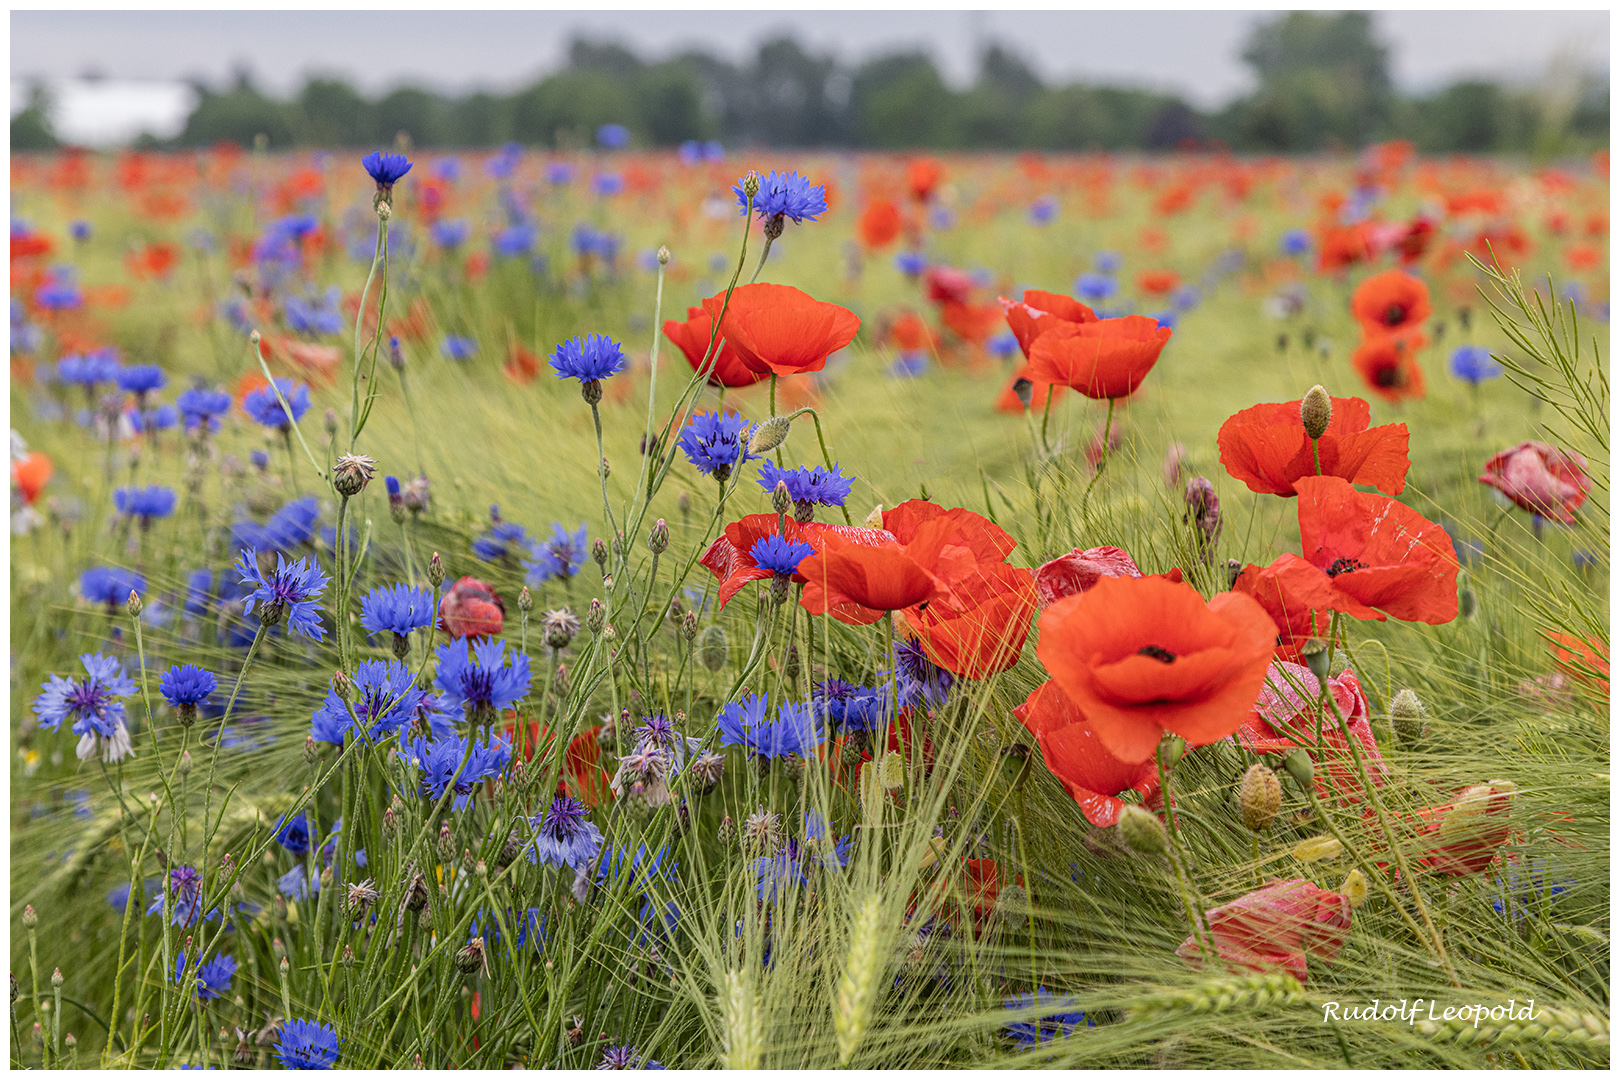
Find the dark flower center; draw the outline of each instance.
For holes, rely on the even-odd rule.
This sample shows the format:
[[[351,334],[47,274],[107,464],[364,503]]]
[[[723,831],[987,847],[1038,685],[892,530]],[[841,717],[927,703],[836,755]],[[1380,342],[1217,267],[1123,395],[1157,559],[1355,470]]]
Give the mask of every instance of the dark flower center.
[[[1346,557],[1337,558],[1325,571],[1331,577],[1335,577],[1352,571],[1367,568],[1366,564],[1357,560]]]
[[[1384,318],[1386,325],[1395,326],[1403,322],[1407,315],[1407,309],[1404,305],[1393,303],[1387,307]]]
[[[1396,365],[1390,365],[1381,368],[1374,373],[1373,378],[1375,385],[1382,387],[1396,387],[1405,384],[1400,368]]]
[[[1148,645],[1138,650],[1137,655],[1150,657],[1166,664],[1172,663],[1176,659],[1176,655],[1165,648],[1155,645]]]

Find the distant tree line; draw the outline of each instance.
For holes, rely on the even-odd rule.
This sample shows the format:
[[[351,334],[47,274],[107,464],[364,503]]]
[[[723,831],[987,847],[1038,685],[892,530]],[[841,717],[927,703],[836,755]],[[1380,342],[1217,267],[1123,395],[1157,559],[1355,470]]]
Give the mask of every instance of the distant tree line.
[[[1219,144],[1241,151],[1314,151],[1406,137],[1428,152],[1557,152],[1608,146],[1609,114],[1608,76],[1574,75],[1564,87],[1521,90],[1486,81],[1461,81],[1427,96],[1402,97],[1391,86],[1386,49],[1376,41],[1368,13],[1292,12],[1258,26],[1242,54],[1259,79],[1256,92],[1218,111],[1200,111],[1173,94],[1081,84],[1047,86],[1016,53],[994,43],[983,50],[976,82],[964,91],[951,90],[925,52],[896,52],[851,68],[782,37],[761,45],[752,63],[736,65],[698,50],[650,63],[620,45],[574,41],[565,68],[515,93],[450,97],[412,86],[370,99],[339,78],[312,78],[290,102],[266,97],[244,72],[225,90],[197,84],[198,102],[179,136],[166,145],[146,136],[142,144],[199,147],[226,140],[249,146],[261,135],[273,150],[298,146],[369,147],[391,144],[401,131],[418,147],[475,149],[511,142],[544,147],[587,146],[602,124],[623,124],[638,145],[671,146],[689,140],[719,139],[728,146],[1075,150],[1168,149]],[[42,96],[11,120],[14,150],[54,145]]]

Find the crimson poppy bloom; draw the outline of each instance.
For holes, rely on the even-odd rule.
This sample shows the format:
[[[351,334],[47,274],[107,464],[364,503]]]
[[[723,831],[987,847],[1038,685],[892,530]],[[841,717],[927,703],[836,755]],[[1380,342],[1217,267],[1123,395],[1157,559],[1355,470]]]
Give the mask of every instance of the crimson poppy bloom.
[[[1098,322],[1098,317],[1090,307],[1066,295],[1035,290],[1026,290],[1021,301],[1011,301],[1004,297],[999,299],[1009,326],[1027,360],[1034,341],[1041,333],[1062,323],[1080,324]]]
[[[868,248],[877,249],[887,246],[899,235],[902,225],[901,212],[893,202],[885,199],[878,199],[870,203],[862,213],[858,226],[863,241]]]
[[[978,680],[1009,669],[1018,661],[1037,606],[1032,572],[996,561],[959,566],[943,581],[949,594],[905,610],[905,619],[917,633],[931,661],[959,676]]]
[[[678,347],[694,371],[704,370],[704,361],[709,348],[713,324],[713,317],[703,306],[687,308],[688,317],[684,322],[671,319],[664,322],[663,331],[666,337]],[[769,377],[769,371],[756,371],[747,366],[729,340],[723,340],[718,358],[709,358],[707,381],[710,386],[734,388],[749,386]]]
[[[1330,709],[1323,705],[1320,746],[1316,741],[1321,685],[1313,673],[1301,663],[1274,662],[1251,713],[1235,735],[1243,747],[1257,754],[1285,755],[1300,747],[1308,747],[1316,764],[1314,783],[1318,793],[1324,799],[1335,792],[1351,801],[1360,801],[1363,792],[1350,747]],[[1382,787],[1389,774],[1371,729],[1369,704],[1354,672],[1349,670],[1328,679],[1328,688],[1374,784]]]
[[[1173,330],[1144,315],[1130,315],[1081,324],[1067,323],[1043,331],[1033,342],[1030,352],[1031,367],[1037,379],[1063,383],[1093,399],[1122,398],[1135,391],[1157,361]]]
[[[1138,275],[1137,284],[1142,292],[1149,295],[1162,295],[1173,291],[1180,283],[1179,274],[1171,270],[1151,270],[1142,272]]]
[[[1509,819],[1510,801],[1517,787],[1507,780],[1465,787],[1454,799],[1442,805],[1419,810],[1417,815],[1426,850],[1417,860],[1418,864],[1449,876],[1463,876],[1484,871],[1491,864],[1500,848],[1512,837]]]
[[[1333,398],[1330,423],[1314,449],[1304,428],[1299,401],[1260,404],[1234,414],[1224,422],[1217,436],[1220,458],[1230,475],[1246,484],[1251,491],[1293,497],[1295,480],[1314,475],[1339,476],[1355,484],[1374,486],[1392,496],[1402,494],[1409,465],[1407,427],[1401,423],[1369,428],[1370,408],[1363,398]]]
[[[943,177],[943,166],[938,160],[931,158],[924,158],[911,161],[907,170],[907,182],[913,198],[920,202],[927,201]]]
[[[19,459],[14,459],[11,468],[11,479],[23,497],[24,502],[30,505],[34,503],[54,472],[53,462],[46,454],[34,451]]]
[[[1420,399],[1426,394],[1423,373],[1415,355],[1426,343],[1424,336],[1413,331],[1403,334],[1379,334],[1366,337],[1351,356],[1352,364],[1371,391],[1391,402],[1398,402],[1407,398]]]
[[[1606,698],[1610,690],[1609,680],[1610,668],[1608,643],[1602,642],[1593,642],[1568,633],[1556,632],[1547,635],[1558,664],[1576,678],[1595,688],[1599,688]]]
[[[763,374],[789,375],[822,370],[828,356],[849,344],[859,330],[860,321],[853,313],[838,305],[819,301],[795,287],[758,282],[734,288],[728,306],[724,293],[703,300],[703,309],[713,318],[719,318],[724,306],[721,330],[745,366]]]
[[[500,635],[504,619],[504,604],[490,585],[474,577],[464,576],[455,583],[442,599],[439,608],[439,629],[454,638]]]
[[[1257,696],[1271,661],[1276,633],[1271,617],[1249,596],[1222,592],[1207,603],[1191,586],[1158,578],[1105,577],[1084,593],[1057,601],[1041,615],[1037,653],[1050,675],[1084,713],[1110,753],[1129,764],[1148,760],[1167,729],[1196,747],[1227,737],[1240,726]]]
[[[984,517],[964,508],[945,508],[924,499],[912,499],[882,512],[883,528],[904,545],[921,533],[923,526],[941,519],[950,523],[941,558],[957,562],[991,562],[1004,560],[1016,546],[1016,541],[1004,530]]]
[[[1280,880],[1205,912],[1216,953],[1224,960],[1252,970],[1283,969],[1303,983],[1307,980],[1307,953],[1327,961],[1336,958],[1346,939],[1352,923],[1352,908],[1348,897],[1316,886],[1312,881],[1301,879]],[[1204,956],[1193,937],[1186,938],[1176,953],[1194,967],[1202,966]]]
[[[1083,593],[1105,577],[1124,577],[1139,578],[1144,576],[1129,554],[1118,547],[1097,547],[1089,549],[1076,548],[1070,552],[1046,562],[1035,571],[1035,584],[1039,605],[1043,609],[1066,597]],[[1174,568],[1161,577],[1174,582],[1183,581],[1180,568]]]
[[[822,532],[817,553],[800,563],[799,572],[806,581],[800,604],[811,614],[828,614],[850,625],[866,625],[877,621],[885,611],[901,610],[944,595],[947,589],[937,575],[941,551],[951,536],[953,521],[943,520],[925,523],[907,544],[864,537],[846,537],[832,532]]]
[[[1352,294],[1351,309],[1367,335],[1399,333],[1420,329],[1431,312],[1428,286],[1420,279],[1402,270],[1393,269],[1365,278]]]
[[[924,283],[926,294],[930,300],[937,303],[954,302],[962,303],[969,300],[977,284],[971,274],[957,268],[940,265],[936,265],[928,269],[924,277]]]
[[[1162,802],[1157,765],[1151,761],[1127,764],[1110,753],[1081,712],[1054,681],[1048,680],[1030,694],[1024,703],[1014,709],[1012,714],[1035,736],[1047,768],[1061,782],[1092,825],[1106,827],[1116,824],[1125,802],[1118,795],[1129,790],[1139,793],[1143,805],[1158,806]]]
[[[976,346],[982,346],[1003,318],[1001,308],[995,304],[978,304],[951,300],[947,300],[942,305],[940,312],[941,322],[961,339]]]
[[[1296,482],[1303,558],[1330,578],[1336,594],[1330,607],[1359,619],[1384,619],[1380,611],[1401,620],[1441,624],[1455,619],[1458,609],[1456,580],[1460,569],[1455,549],[1444,529],[1397,501],[1379,495],[1359,492],[1339,477],[1306,477]]]
[[[1277,630],[1276,656],[1280,661],[1303,662],[1301,648],[1310,638],[1326,638],[1330,629],[1329,613],[1336,599],[1331,580],[1319,569],[1296,555],[1287,552],[1265,568],[1250,563],[1233,583],[1233,591],[1253,597],[1272,618]]]
[[[503,371],[507,378],[522,385],[531,384],[538,375],[539,369],[539,357],[523,346],[514,342],[509,346],[507,358],[503,366]]]
[[[1322,230],[1318,238],[1318,269],[1325,272],[1337,271],[1364,260],[1368,257],[1367,233],[1363,225],[1331,226]]]
[[[1521,508],[1562,524],[1574,524],[1574,513],[1586,500],[1592,483],[1585,473],[1586,461],[1581,455],[1562,451],[1542,442],[1527,441],[1491,456],[1478,480],[1495,488]]]
[[[1054,393],[1060,396],[1069,393],[1069,386],[1034,380],[1030,374],[1030,367],[1026,362],[1008,379],[996,400],[995,406],[998,411],[1014,413],[1022,412],[1026,407],[1022,400],[1018,397],[1017,384],[1021,379],[1031,382],[1030,403],[1027,407],[1038,411],[1045,408],[1048,396]]]

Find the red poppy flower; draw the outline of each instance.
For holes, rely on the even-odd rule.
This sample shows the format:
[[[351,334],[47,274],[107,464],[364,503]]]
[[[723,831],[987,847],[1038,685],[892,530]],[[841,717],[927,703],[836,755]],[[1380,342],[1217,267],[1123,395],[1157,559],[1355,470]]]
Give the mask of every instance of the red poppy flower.
[[[1610,672],[1609,649],[1607,642],[1592,642],[1574,635],[1560,632],[1547,635],[1558,664],[1576,678],[1600,690],[1606,698],[1610,693],[1609,677]]]
[[[937,160],[930,157],[911,161],[907,170],[907,182],[913,198],[920,202],[927,201],[943,177],[943,165]]]
[[[949,594],[904,611],[906,620],[918,634],[931,661],[960,677],[982,679],[1015,666],[1026,640],[1037,604],[1031,571],[998,562],[978,562],[959,568],[943,581]]]
[[[678,347],[694,371],[702,370],[709,349],[713,323],[712,315],[702,306],[687,308],[688,316],[686,321],[666,320],[663,326],[664,335]],[[748,386],[768,378],[769,371],[755,371],[747,366],[729,340],[723,340],[718,359],[709,358],[707,382],[711,386],[735,388]]]
[[[703,309],[713,318],[719,318],[722,306],[726,307],[721,330],[746,367],[765,374],[789,375],[822,370],[828,356],[849,344],[859,330],[860,320],[851,312],[838,305],[819,301],[798,289],[783,285],[759,283],[735,287],[727,306],[724,293],[703,300]]]
[[[523,385],[529,384],[537,377],[539,370],[539,358],[531,351],[519,344],[513,342],[509,347],[507,359],[503,367],[504,374],[513,381]]]
[[[1314,449],[1301,421],[1300,402],[1260,404],[1234,414],[1223,423],[1217,438],[1221,461],[1231,476],[1245,483],[1252,491],[1292,497],[1294,480],[1317,474],[1341,477],[1356,484],[1376,487],[1392,496],[1403,492],[1409,464],[1407,427],[1399,423],[1369,429],[1370,411],[1367,401],[1357,398],[1332,398],[1332,415],[1327,429]]]
[[[1050,560],[1035,571],[1035,584],[1039,605],[1043,609],[1066,597],[1083,593],[1105,577],[1124,577],[1139,578],[1144,576],[1129,554],[1118,547],[1098,547],[1089,549],[1076,548],[1069,553]],[[1183,579],[1178,567],[1161,576],[1179,583]]]
[[[1148,316],[1130,315],[1081,324],[1067,323],[1043,331],[1031,345],[1030,356],[1032,369],[1038,379],[1063,383],[1094,399],[1122,398],[1135,391],[1156,362],[1173,332]]]
[[[453,637],[494,636],[501,633],[504,619],[504,604],[490,585],[474,577],[466,576],[457,581],[441,600],[439,611],[439,629]]]
[[[30,452],[22,459],[13,461],[11,467],[11,478],[26,503],[33,504],[54,473],[53,463],[47,455],[39,452]]]
[[[982,932],[993,918],[1001,887],[998,863],[988,859],[967,859],[963,861],[961,877],[954,882],[941,882],[935,886],[937,897],[936,902],[943,917],[949,919],[958,919],[957,902],[965,903],[967,910],[971,912],[975,933]],[[1021,887],[1024,879],[1020,876],[1015,879]]]
[[[1488,784],[1476,784],[1463,789],[1456,798],[1442,805],[1419,810],[1420,831],[1427,846],[1425,853],[1416,860],[1419,864],[1449,876],[1463,876],[1484,871],[1491,864],[1500,848],[1512,837],[1509,819],[1510,801],[1517,788],[1509,781],[1493,781]]]
[[[1141,272],[1138,276],[1137,283],[1142,292],[1149,295],[1162,295],[1173,291],[1180,283],[1179,275],[1175,271],[1169,270],[1150,270]]]
[[[1428,286],[1421,280],[1403,270],[1393,269],[1366,278],[1356,289],[1351,299],[1351,311],[1368,335],[1398,333],[1421,328],[1431,312]]]
[[[818,553],[800,563],[799,572],[806,579],[801,605],[812,614],[830,613],[840,621],[856,626],[876,622],[884,611],[900,610],[946,595],[947,589],[939,576],[941,554],[952,537],[957,522],[943,518],[921,524],[907,541],[882,542],[870,537],[848,537],[835,532],[821,532]]]
[[[1020,379],[1027,380],[1031,383],[1031,400],[1028,408],[1038,411],[1045,409],[1048,395],[1054,393],[1060,396],[1068,393],[1070,388],[1065,385],[1031,379],[1031,367],[1026,363],[1017,370],[1007,381],[997,398],[995,406],[999,412],[1021,413],[1026,407],[1018,396],[1016,386]]]
[[[924,350],[933,348],[933,335],[924,319],[914,312],[906,311],[896,319],[890,328],[890,333],[896,346],[903,351]]]
[[[1263,568],[1253,564],[1246,567],[1233,584],[1233,591],[1253,597],[1272,618],[1278,632],[1276,653],[1278,660],[1302,662],[1301,648],[1309,638],[1326,638],[1330,628],[1329,614],[1336,599],[1331,580],[1320,570],[1296,555],[1283,554],[1269,566]]]
[[[971,296],[977,284],[972,276],[965,271],[947,266],[937,265],[929,268],[924,277],[924,284],[927,296],[932,302],[943,303],[949,301],[966,302]]]
[[[1441,624],[1456,618],[1458,608],[1456,579],[1460,568],[1454,548],[1446,531],[1405,505],[1380,495],[1358,492],[1346,481],[1336,477],[1306,477],[1296,482],[1303,558],[1330,577],[1337,595],[1331,607],[1357,618],[1384,618],[1374,608],[1402,620]]]
[[[1419,333],[1411,332],[1406,334],[1380,334],[1366,337],[1352,355],[1352,363],[1370,390],[1393,403],[1407,398],[1421,399],[1426,391],[1423,373],[1415,355],[1426,343],[1426,338]]]
[[[1320,745],[1316,742],[1321,686],[1313,673],[1301,663],[1274,662],[1252,711],[1235,735],[1243,747],[1257,754],[1287,754],[1300,747],[1309,748],[1316,765],[1314,783],[1321,798],[1335,792],[1351,801],[1360,801],[1363,793],[1353,754],[1329,707],[1322,710]],[[1374,784],[1382,787],[1389,775],[1371,728],[1369,704],[1354,672],[1348,669],[1327,681],[1329,690]]]
[[[999,299],[1009,326],[1027,360],[1035,339],[1045,331],[1063,323],[1080,324],[1098,322],[1098,317],[1090,307],[1066,295],[1034,290],[1026,290],[1021,301],[1011,301],[1004,297]]]
[[[951,300],[943,303],[940,313],[942,323],[965,342],[981,347],[1002,320],[1002,311],[998,304],[975,304]]]
[[[1359,226],[1336,226],[1325,228],[1318,237],[1318,268],[1324,272],[1340,270],[1366,259],[1368,255],[1367,235],[1365,229]]]
[[[750,515],[726,526],[723,534],[714,541],[699,560],[700,564],[714,573],[719,583],[718,599],[722,609],[741,588],[751,581],[767,580],[774,572],[757,567],[751,550],[760,539],[778,534],[778,516],[772,513]],[[884,531],[813,522],[801,523],[787,518],[785,539],[810,543],[819,550],[829,533],[840,541],[873,545],[893,544],[895,539]],[[791,579],[802,584],[806,581],[801,574],[794,574]]]
[[[1329,962],[1338,956],[1352,923],[1352,908],[1347,896],[1320,888],[1306,879],[1278,880],[1205,913],[1216,952],[1221,959],[1254,970],[1281,968],[1303,983],[1307,980],[1307,953]],[[1194,938],[1188,937],[1176,953],[1194,967],[1202,966],[1204,957]]]
[[[602,750],[598,741],[600,724],[582,730],[568,745],[564,760],[564,772],[576,797],[591,807],[611,802],[614,796],[610,785],[611,777],[600,765]]]
[[[924,526],[942,519],[950,523],[941,559],[957,562],[992,562],[1004,560],[1018,544],[1010,534],[986,518],[964,508],[945,508],[924,499],[912,499],[882,512],[883,528],[904,545],[920,534]]]
[[[1167,729],[1196,747],[1229,736],[1243,722],[1259,691],[1272,658],[1275,630],[1271,619],[1254,599],[1237,593],[1221,593],[1207,603],[1191,586],[1158,578],[1107,577],[1082,594],[1057,601],[1041,615],[1037,654],[1052,677],[1088,718],[1110,753],[1130,764],[1149,759]]]
[[[866,246],[871,249],[879,249],[891,243],[900,233],[902,222],[899,208],[891,201],[884,199],[872,201],[863,212],[859,220],[859,230]]]
[[[1056,776],[1080,807],[1087,820],[1099,828],[1116,824],[1125,802],[1118,796],[1125,791],[1137,791],[1143,804],[1156,807],[1161,801],[1160,783],[1157,765],[1151,761],[1126,764],[1108,751],[1081,712],[1054,681],[1048,680],[1029,695],[1025,702],[1013,710],[1014,716],[1035,736],[1047,768]]]
[[[1592,483],[1585,473],[1586,461],[1581,455],[1562,451],[1542,442],[1527,441],[1491,456],[1478,480],[1495,488],[1521,508],[1562,524],[1574,524],[1574,511],[1585,502]]]

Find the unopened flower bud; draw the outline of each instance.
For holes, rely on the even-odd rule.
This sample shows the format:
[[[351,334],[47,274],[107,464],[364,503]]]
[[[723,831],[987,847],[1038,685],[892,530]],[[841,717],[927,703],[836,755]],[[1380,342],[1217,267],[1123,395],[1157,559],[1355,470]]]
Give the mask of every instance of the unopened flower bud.
[[[356,695],[356,688],[353,682],[345,672],[340,669],[334,672],[331,678],[331,685],[332,689],[340,699],[346,702],[352,702]]]
[[[785,442],[790,432],[791,422],[790,418],[785,416],[775,416],[764,421],[757,426],[750,440],[748,449],[750,454],[761,454],[775,449]]]
[[[1326,432],[1330,423],[1332,414],[1332,400],[1323,386],[1315,385],[1305,394],[1300,407],[1301,417],[1307,436],[1314,440],[1320,439]]]
[[[883,790],[891,794],[904,790],[906,777],[905,760],[899,753],[890,751],[885,753],[879,763],[878,776]]]
[[[352,497],[362,492],[376,472],[376,461],[364,455],[347,454],[340,457],[333,468],[334,478],[334,489],[343,497]]]
[[[1128,847],[1141,854],[1162,854],[1168,851],[1168,841],[1165,827],[1156,814],[1134,805],[1127,804],[1122,807],[1117,826],[1121,836]]]
[[[671,253],[667,245],[661,245],[657,250],[657,259],[660,265],[667,265],[670,261],[671,257]]]
[[[609,550],[606,542],[602,537],[597,537],[592,542],[592,558],[604,572],[609,559]]]
[[[1171,735],[1160,742],[1158,749],[1158,763],[1161,770],[1169,770],[1174,768],[1180,761],[1185,754],[1186,746],[1185,740],[1179,736]]]
[[[603,456],[600,461],[599,470],[599,476],[605,480],[611,476],[611,468],[610,463],[607,457]]]
[[[446,860],[453,858],[453,837],[449,820],[443,818],[438,836],[438,847],[441,857]]]
[[[647,542],[649,548],[654,555],[661,555],[669,547],[669,529],[665,519],[659,517],[650,530]]]
[[[1427,710],[1414,691],[1408,688],[1404,688],[1393,696],[1390,705],[1390,713],[1397,738],[1403,745],[1409,745],[1417,742],[1423,735]]]
[[[329,407],[324,411],[323,424],[325,430],[329,436],[335,436],[339,429],[339,418],[334,408]]]
[[[785,482],[779,480],[773,490],[771,498],[774,511],[779,515],[786,515],[792,505],[791,497]]]
[[[1029,747],[1022,743],[1013,743],[1001,749],[1001,765],[1003,773],[1014,790],[1021,788],[1031,771],[1031,756]]]
[[[602,634],[606,621],[606,612],[604,606],[599,598],[593,598],[587,610],[586,623],[587,629],[594,635]]]
[[[479,936],[472,939],[455,954],[455,963],[458,970],[469,974],[479,969],[484,963],[485,944],[483,938]]]
[[[690,644],[696,640],[699,632],[699,624],[697,614],[693,612],[686,612],[681,619],[680,631],[683,638]]]
[[[431,584],[436,588],[442,584],[445,579],[445,571],[443,565],[442,558],[438,552],[434,552],[429,561],[428,578]]]
[[[192,771],[193,765],[193,759],[188,750],[183,750],[177,762],[176,769],[180,776],[187,776]]]
[[[1298,748],[1284,758],[1283,763],[1285,769],[1296,782],[1303,786],[1310,785],[1314,776],[1314,766],[1308,752],[1303,748]]]
[[[520,612],[527,613],[532,609],[533,604],[532,595],[528,586],[524,585],[520,589],[517,600],[517,605]]]
[[[390,839],[398,835],[399,826],[398,817],[393,808],[389,807],[384,811],[381,824],[383,836]]]
[[[757,195],[760,187],[760,180],[756,172],[751,170],[743,176],[742,185],[743,192],[746,198],[751,199]]]
[[[1250,767],[1244,774],[1236,788],[1236,801],[1239,817],[1246,827],[1256,832],[1266,829],[1279,812],[1281,804],[1281,786],[1275,772],[1263,764],[1257,764]]]
[[[138,594],[133,589],[130,593],[126,603],[126,609],[131,618],[138,619],[143,611],[143,604]]]
[[[718,672],[727,664],[730,658],[729,641],[726,633],[720,625],[713,624],[703,630],[700,636],[698,646],[701,664],[711,672]]]
[[[51,985],[55,990],[60,990],[64,984],[65,980],[59,968],[55,968],[50,979]]]
[[[379,198],[376,203],[375,212],[380,220],[386,222],[392,217],[392,210],[391,203],[385,199]]]
[[[306,735],[304,746],[304,758],[307,764],[313,765],[319,759],[319,753],[317,745],[312,735]]]

